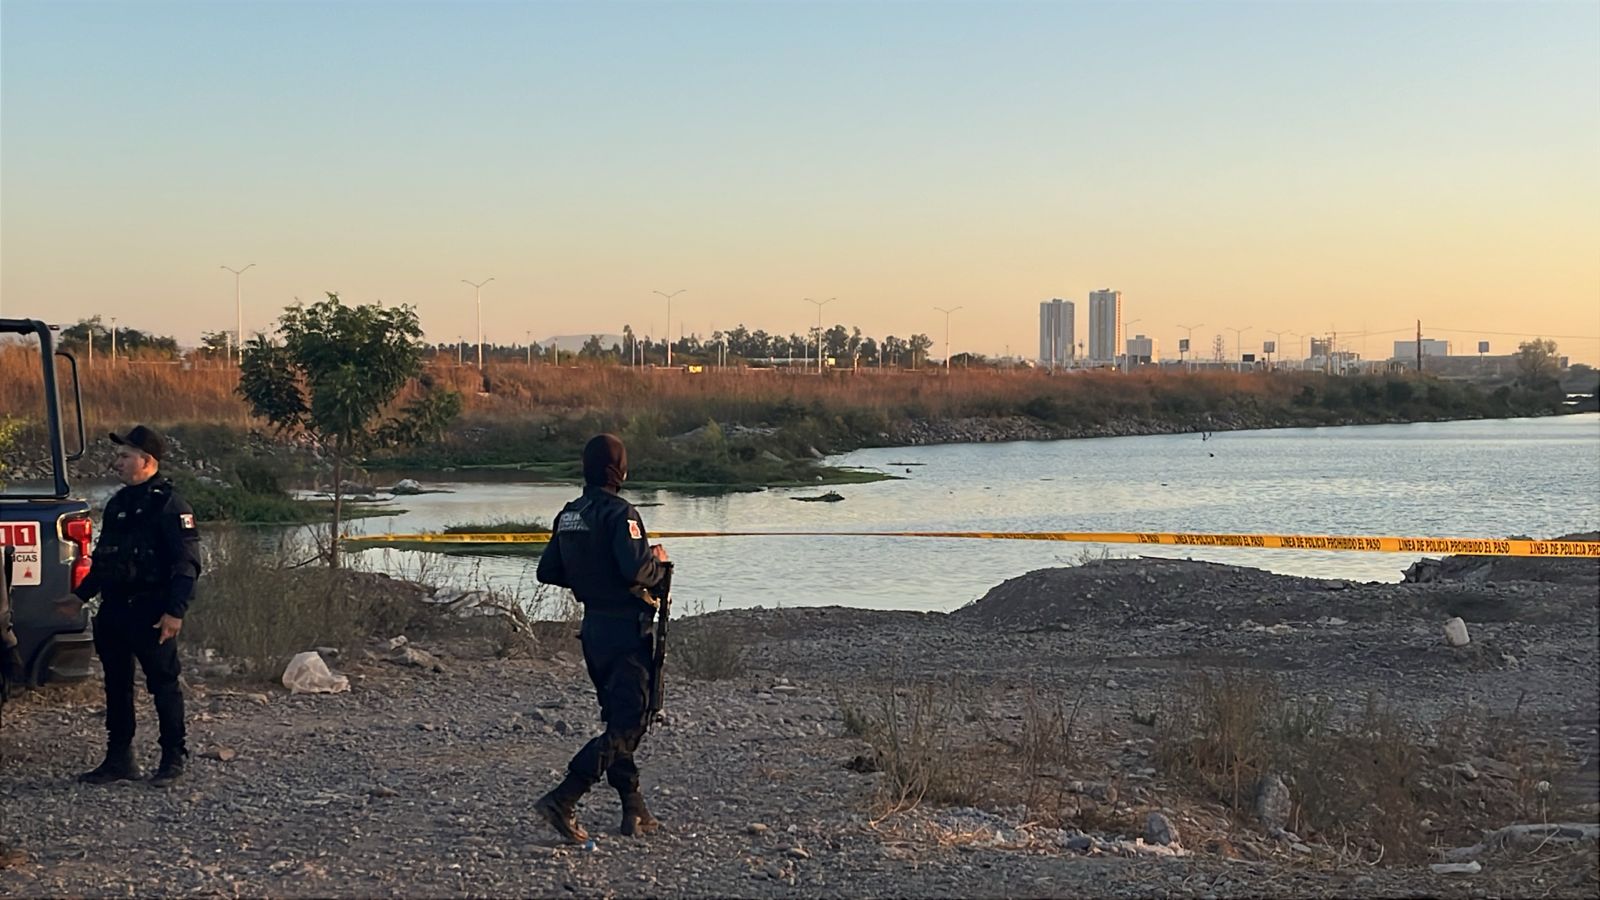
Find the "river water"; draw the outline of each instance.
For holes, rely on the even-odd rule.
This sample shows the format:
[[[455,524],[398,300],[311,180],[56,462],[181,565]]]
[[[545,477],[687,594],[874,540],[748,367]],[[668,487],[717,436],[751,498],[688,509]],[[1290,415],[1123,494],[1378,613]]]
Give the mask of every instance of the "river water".
[[[874,468],[901,476],[897,480],[833,488],[847,499],[837,503],[797,503],[793,497],[821,494],[821,488],[703,497],[652,491],[626,492],[637,503],[660,503],[640,510],[650,530],[1165,531],[1462,537],[1549,536],[1600,528],[1600,413],[1555,418],[1301,429],[996,444],[968,444],[865,450],[832,457],[829,463]],[[673,588],[680,608],[824,605],[944,611],[966,604],[1007,578],[1101,553],[1189,558],[1254,566],[1280,573],[1374,581],[1397,581],[1415,555],[899,538],[749,537],[666,540],[679,573]],[[502,475],[430,474],[424,484],[451,492],[399,498],[404,515],[357,521],[352,532],[435,531],[449,525],[538,518],[547,523],[576,488],[511,480]],[[442,567],[461,580],[529,594],[534,584],[531,559],[486,556],[452,559]],[[371,549],[360,554],[363,565],[401,575],[441,572],[436,555]]]

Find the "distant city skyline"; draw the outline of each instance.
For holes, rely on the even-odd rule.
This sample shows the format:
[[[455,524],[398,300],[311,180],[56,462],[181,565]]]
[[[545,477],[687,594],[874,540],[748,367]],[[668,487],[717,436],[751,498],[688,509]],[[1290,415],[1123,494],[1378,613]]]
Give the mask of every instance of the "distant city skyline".
[[[1574,360],[1600,365],[1600,14],[1598,3],[556,3],[5,2],[0,12],[0,311],[67,322],[110,315],[194,345],[205,331],[264,329],[295,298],[414,304],[431,342],[478,334],[472,283],[481,283],[484,338],[508,345],[539,335],[665,331],[661,291],[685,291],[672,300],[672,334],[747,326],[805,333],[817,315],[805,298],[834,298],[824,316],[876,335],[942,334],[949,307],[952,350],[1028,357],[1039,335],[1035,304],[1111,286],[1124,293],[1124,319],[1168,349],[1194,329],[1191,357],[1243,327],[1246,353],[1275,338],[1288,357],[1315,335],[1360,336],[1350,349],[1380,359],[1421,320],[1427,335],[1462,349],[1549,336]]]

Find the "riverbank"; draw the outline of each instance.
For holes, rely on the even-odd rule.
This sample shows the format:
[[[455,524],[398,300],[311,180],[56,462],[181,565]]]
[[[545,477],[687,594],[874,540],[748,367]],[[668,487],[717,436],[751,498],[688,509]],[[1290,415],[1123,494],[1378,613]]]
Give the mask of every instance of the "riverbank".
[[[640,755],[649,802],[666,827],[650,840],[615,835],[616,799],[601,785],[581,813],[597,840],[592,852],[555,846],[530,805],[597,724],[592,696],[568,628],[516,645],[486,619],[392,617],[438,666],[391,661],[387,633],[327,651],[353,688],[343,695],[287,695],[280,686],[212,676],[200,665],[190,671],[192,766],[184,788],[162,793],[139,783],[87,790],[70,779],[97,760],[102,738],[94,688],[30,694],[6,710],[3,836],[29,859],[0,873],[0,892],[19,895],[208,892],[302,896],[405,894],[780,896],[1470,896],[1491,895],[1594,896],[1595,844],[1560,840],[1470,851],[1476,874],[1440,874],[1429,867],[1505,824],[1596,821],[1597,562],[1508,567],[1483,579],[1446,564],[1426,584],[1363,584],[1276,576],[1255,570],[1180,561],[1116,560],[1022,574],[951,615],[839,609],[742,610],[684,618],[675,630],[665,725],[648,734]],[[1209,756],[1195,715],[1233,714],[1243,788]],[[1448,647],[1441,624],[1451,614],[1467,619],[1472,643]],[[126,824],[158,819],[170,840],[156,848]],[[394,584],[393,602],[418,603],[428,594]],[[1261,727],[1293,712],[1298,730]]]
[[[1296,372],[1218,373],[1051,374],[1042,372],[837,372],[822,376],[748,369],[690,373],[605,367],[575,368],[492,366],[486,378],[470,368],[438,367],[429,371],[436,384],[462,392],[465,412],[440,441],[423,447],[374,451],[365,471],[447,472],[475,468],[510,468],[562,482],[578,482],[576,463],[583,442],[601,430],[620,434],[630,447],[633,483],[644,488],[721,491],[815,484],[846,484],[880,476],[822,466],[823,457],[864,447],[1095,437],[1551,415],[1563,412],[1561,393],[1501,385],[1488,392],[1469,384],[1408,375],[1336,376]],[[142,417],[180,439],[185,451],[178,461],[198,474],[245,485],[259,463],[285,483],[307,484],[326,476],[327,462],[306,441],[283,441],[253,430],[238,398],[219,390],[214,370],[195,397],[217,407],[206,416],[95,408],[99,419],[116,424]],[[14,479],[47,475],[39,428],[27,425],[0,461]],[[76,474],[101,472],[106,441],[97,439]]]

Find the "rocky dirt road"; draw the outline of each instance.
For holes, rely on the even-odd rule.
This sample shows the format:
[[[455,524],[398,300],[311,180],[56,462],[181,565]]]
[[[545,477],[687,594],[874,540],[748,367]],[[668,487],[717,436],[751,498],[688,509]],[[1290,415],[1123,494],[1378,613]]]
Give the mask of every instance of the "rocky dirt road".
[[[1147,717],[1198,671],[1250,671],[1353,710],[1378,690],[1428,721],[1465,702],[1489,710],[1520,710],[1566,752],[1559,792],[1561,815],[1596,821],[1597,585],[1594,569],[1502,582],[1487,576],[1402,586],[1321,582],[1198,563],[1125,560],[1031,573],[1000,586],[976,605],[949,615],[876,613],[834,608],[719,612],[684,624],[683,639],[733,642],[745,648],[743,670],[720,681],[672,680],[669,721],[649,734],[640,755],[650,804],[667,828],[644,841],[617,836],[618,801],[603,785],[588,797],[581,815],[597,838],[594,850],[555,846],[530,806],[597,724],[592,695],[572,646],[547,644],[521,659],[495,659],[491,641],[451,626],[411,637],[443,659],[443,673],[398,665],[349,647],[332,664],[353,681],[349,694],[297,696],[263,683],[190,681],[192,775],[165,793],[138,782],[95,788],[73,782],[100,754],[98,683],[33,693],[6,707],[0,735],[0,836],[27,858],[0,871],[5,896],[971,896],[1595,895],[1593,846],[1487,856],[1478,875],[1435,875],[1425,861],[1371,865],[1330,841],[1308,836],[1300,846],[1268,837],[1250,815],[1229,809],[1161,765]],[[922,685],[956,685],[966,701],[953,724],[980,784],[1016,776],[1005,745],[1022,725],[1025,692],[1069,699],[1082,712],[1081,747],[1049,780],[1081,779],[1118,787],[1067,812],[1026,807],[1002,789],[886,814],[884,760],[849,714]],[[1152,848],[1139,839],[1152,811],[1169,818],[1179,840]],[[1469,648],[1445,647],[1439,623],[1460,613],[1474,630]],[[141,697],[141,745],[154,755],[149,703]],[[1440,847],[1459,845],[1460,834],[1440,832]]]

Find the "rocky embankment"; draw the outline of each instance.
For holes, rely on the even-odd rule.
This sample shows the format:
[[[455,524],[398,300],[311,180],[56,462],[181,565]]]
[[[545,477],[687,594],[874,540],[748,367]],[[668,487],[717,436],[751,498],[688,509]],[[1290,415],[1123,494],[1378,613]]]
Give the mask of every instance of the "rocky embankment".
[[[1245,568],[1172,560],[1114,560],[1026,573],[953,614],[878,612],[834,607],[720,612],[683,620],[675,630],[666,722],[647,735],[640,757],[649,801],[666,828],[637,842],[616,835],[617,800],[602,784],[583,805],[595,848],[557,847],[530,805],[599,723],[587,679],[567,627],[515,652],[481,620],[442,619],[408,637],[438,665],[417,666],[388,652],[391,635],[329,653],[349,692],[293,695],[276,685],[189,674],[193,766],[185,783],[165,793],[138,782],[91,789],[72,777],[97,762],[102,740],[96,684],[30,693],[4,710],[0,837],[21,853],[0,875],[0,895],[205,894],[299,896],[445,895],[722,896],[1595,896],[1593,841],[1546,841],[1535,851],[1493,843],[1472,852],[1471,875],[1435,871],[1446,849],[1480,843],[1486,830],[1515,822],[1596,821],[1600,806],[1595,770],[1600,564],[1505,569],[1479,580],[1461,560],[1445,560],[1425,583],[1369,584],[1284,577]],[[1199,678],[1234,674],[1266,679],[1280,694],[1357,716],[1378,696],[1446,736],[1465,713],[1516,723],[1512,738],[1413,761],[1416,786],[1443,793],[1441,811],[1403,823],[1424,851],[1400,857],[1392,833],[1328,833],[1295,819],[1317,781],[1273,780],[1281,803],[1235,806],[1191,777],[1169,745],[1163,718]],[[958,778],[938,795],[895,794],[908,760]],[[1468,621],[1470,645],[1448,646],[1440,626],[1452,614]],[[147,699],[140,697],[142,754],[155,754]],[[705,659],[732,654],[742,661],[706,681]],[[1531,777],[1529,747],[1548,748],[1548,766]],[[903,752],[898,756],[883,739],[892,720]]]

